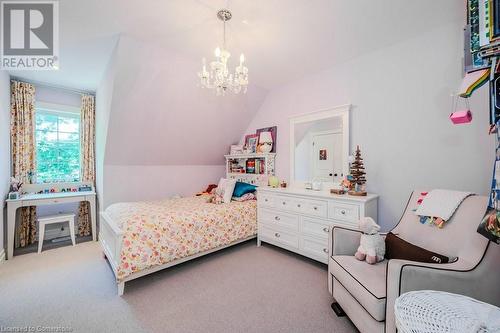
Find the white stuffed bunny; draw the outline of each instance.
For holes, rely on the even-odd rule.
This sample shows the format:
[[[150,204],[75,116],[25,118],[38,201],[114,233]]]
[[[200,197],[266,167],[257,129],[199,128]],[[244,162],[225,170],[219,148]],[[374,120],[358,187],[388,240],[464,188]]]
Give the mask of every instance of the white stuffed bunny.
[[[371,217],[365,217],[359,220],[359,228],[363,233],[360,240],[360,244],[355,255],[356,258],[361,261],[366,260],[366,262],[370,264],[374,264],[383,260],[384,260],[385,250],[385,242],[383,238],[379,233],[380,227]]]

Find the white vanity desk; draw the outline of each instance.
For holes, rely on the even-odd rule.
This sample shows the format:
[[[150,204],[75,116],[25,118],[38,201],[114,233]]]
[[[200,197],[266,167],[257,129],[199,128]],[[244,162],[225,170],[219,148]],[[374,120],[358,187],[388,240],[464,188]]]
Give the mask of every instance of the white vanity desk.
[[[92,235],[93,241],[96,241],[96,201],[95,203],[96,194],[94,191],[78,192],[54,193],[32,194],[22,195],[17,199],[7,199],[7,259],[11,260],[13,256],[16,216],[17,209],[23,207],[44,205],[86,201],[90,202],[90,215],[92,227]]]
[[[286,189],[265,187],[258,187],[258,246],[263,241],[289,250],[324,263],[328,263],[328,236],[330,228],[335,225],[358,229],[357,223],[360,217],[369,216],[377,220],[377,210],[378,196],[373,194],[362,197],[330,194],[328,190],[319,191],[290,188]]]

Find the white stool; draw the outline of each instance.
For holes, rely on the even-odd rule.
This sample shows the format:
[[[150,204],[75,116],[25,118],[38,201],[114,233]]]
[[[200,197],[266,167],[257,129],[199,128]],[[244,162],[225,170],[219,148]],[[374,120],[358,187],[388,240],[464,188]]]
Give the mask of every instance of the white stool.
[[[74,226],[75,214],[59,214],[57,215],[46,216],[38,219],[39,228],[38,247],[38,253],[41,253],[43,243],[44,239],[45,226],[48,224],[67,222],[69,223],[70,234],[73,246],[75,246],[75,237]]]

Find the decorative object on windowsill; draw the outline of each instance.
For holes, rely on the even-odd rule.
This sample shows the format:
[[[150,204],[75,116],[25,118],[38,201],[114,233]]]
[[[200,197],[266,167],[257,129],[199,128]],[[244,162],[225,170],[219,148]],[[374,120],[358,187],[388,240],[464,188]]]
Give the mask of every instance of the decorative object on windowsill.
[[[207,66],[205,58],[202,59],[203,66],[202,71],[198,73],[202,87],[215,90],[216,95],[225,95],[228,90],[236,94],[243,90],[243,93],[246,93],[248,84],[248,68],[243,65],[245,58],[243,54],[240,55],[240,61],[239,66],[236,67],[234,74],[230,73],[228,66],[228,61],[231,54],[227,51],[226,44],[226,22],[232,18],[232,13],[226,9],[222,9],[217,12],[217,18],[223,22],[223,46],[221,50],[218,46],[215,50],[215,55],[216,59],[209,64],[209,68],[207,71]]]
[[[246,152],[247,154],[252,153],[257,153],[258,135],[256,134],[250,134],[245,136],[245,144]]]
[[[354,188],[348,192],[349,195],[358,196],[366,196],[367,192],[363,189],[366,182],[365,174],[366,176],[363,160],[360,149],[358,144],[355,153],[354,160],[351,164],[350,169],[350,174],[353,178],[352,183],[354,184]]]
[[[265,128],[257,129],[256,133],[259,135],[258,152],[265,153],[276,153],[277,126],[272,126],[274,127],[269,127]],[[269,134],[265,134],[261,140],[261,133],[265,132],[270,132],[271,134],[270,133],[271,138],[269,138]],[[266,146],[270,145],[270,149],[271,150],[267,151],[269,148]]]
[[[14,177],[11,177],[10,182],[10,192],[19,192],[23,184],[21,181]]]
[[[283,180],[280,184],[280,187],[283,188],[287,188],[287,183],[284,181]]]
[[[279,185],[279,181],[278,177],[274,176],[270,176],[268,179],[268,185],[273,188],[277,188]]]
[[[260,152],[265,153],[270,153],[272,149],[273,145],[272,135],[271,132],[261,132],[259,135],[259,142]]]
[[[457,110],[458,104],[458,98],[462,99],[460,95],[455,95],[454,97],[453,95],[452,111],[449,117],[453,124],[459,124],[470,123],[472,120],[472,114],[470,110],[470,107],[469,102],[467,97],[463,98],[465,101],[466,108],[465,109]]]
[[[88,185],[83,185],[79,187],[78,190],[80,192],[85,192],[92,191],[92,187]]]
[[[308,182],[307,181],[304,185],[305,189],[310,190],[312,189],[312,183]]]

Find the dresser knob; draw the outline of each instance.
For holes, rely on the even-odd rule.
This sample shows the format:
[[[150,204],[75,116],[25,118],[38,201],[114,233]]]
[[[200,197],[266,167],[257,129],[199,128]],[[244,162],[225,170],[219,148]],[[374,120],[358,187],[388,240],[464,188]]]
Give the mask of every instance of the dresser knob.
[[[268,202],[268,199],[265,199],[265,202]]]
[[[326,227],[324,229],[323,227],[323,231],[326,233],[329,233],[329,229],[330,228]]]
[[[315,206],[314,205],[313,209],[316,210],[319,208]]]
[[[300,208],[302,206],[299,204],[297,204],[297,207]]]
[[[345,215],[346,213],[346,211],[345,210],[341,210],[341,214]]]
[[[275,220],[278,221],[280,220],[280,217],[279,216],[275,216]]]
[[[286,202],[282,202],[283,205],[286,205]]]
[[[280,236],[280,234],[279,233],[275,233],[275,237],[279,238]]]
[[[323,252],[327,253],[328,255],[328,250],[325,248],[323,248]]]

